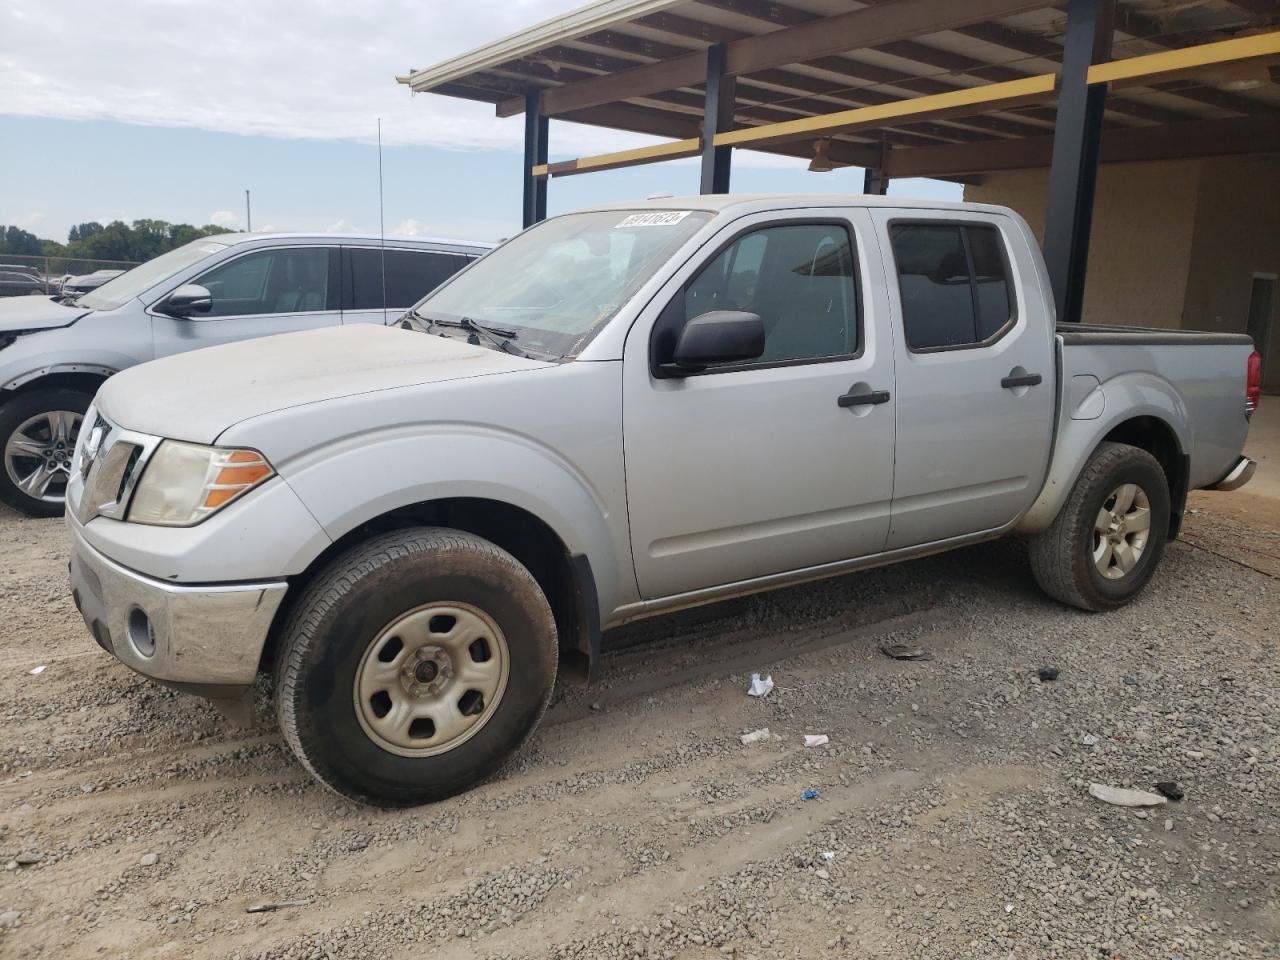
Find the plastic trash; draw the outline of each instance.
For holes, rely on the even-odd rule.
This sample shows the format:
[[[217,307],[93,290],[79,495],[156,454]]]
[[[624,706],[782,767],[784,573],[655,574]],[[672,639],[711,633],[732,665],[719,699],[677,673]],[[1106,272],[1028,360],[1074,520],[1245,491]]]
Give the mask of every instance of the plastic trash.
[[[757,673],[753,673],[748,691],[748,695],[755,697],[763,697],[768,695],[774,688],[774,684],[771,675],[767,675],[763,678]]]
[[[1099,743],[1099,739],[1096,735],[1086,734],[1081,739],[1081,744],[1085,746],[1090,747],[1097,745]]]
[[[807,789],[801,794],[801,799],[807,801],[817,799],[819,796],[819,791],[812,789]]]
[[[927,661],[933,659],[933,655],[922,648],[903,644],[882,644],[880,648],[881,652],[890,658],[907,661]]]
[[[1106,803],[1119,806],[1132,807],[1143,807],[1164,805],[1168,802],[1166,797],[1145,791],[1111,787],[1097,783],[1090,783],[1088,790],[1090,795]]]
[[[828,735],[823,734],[819,735],[804,735],[804,747],[814,747],[826,745],[830,742]]]
[[[39,675],[47,669],[47,665],[40,665],[27,672],[31,675]]]
[[[762,728],[743,735],[740,738],[742,744],[747,745],[768,740],[770,736],[770,730],[767,728]]]

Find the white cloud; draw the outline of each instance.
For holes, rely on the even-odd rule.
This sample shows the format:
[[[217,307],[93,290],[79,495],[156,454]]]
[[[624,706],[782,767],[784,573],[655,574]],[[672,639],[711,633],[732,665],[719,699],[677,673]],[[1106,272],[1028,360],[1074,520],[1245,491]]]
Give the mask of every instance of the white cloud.
[[[240,216],[231,211],[223,210],[219,210],[209,214],[207,222],[214,225],[231,229],[238,228],[241,224]]]
[[[329,233],[353,233],[366,232],[352,224],[344,218],[340,218],[324,227],[324,232]]]
[[[491,106],[431,94],[414,96],[393,77],[444,59],[580,5],[581,0],[390,0],[357,4],[344,0],[314,0],[294,14],[293,7],[256,0],[224,0],[213,6],[193,0],[131,0],[129,4],[84,0],[8,0],[9,14],[0,35],[0,113],[78,119],[102,119],[278,137],[373,140],[379,115],[387,144],[426,144],[450,148],[515,148],[522,140],[521,118],[497,119]],[[554,152],[596,152],[648,141],[644,137],[559,123],[554,132]]]

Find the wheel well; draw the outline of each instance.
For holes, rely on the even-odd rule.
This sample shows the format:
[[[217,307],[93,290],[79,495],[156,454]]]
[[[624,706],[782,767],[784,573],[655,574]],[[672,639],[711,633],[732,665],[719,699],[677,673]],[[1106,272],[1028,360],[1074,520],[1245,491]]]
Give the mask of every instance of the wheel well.
[[[1189,459],[1182,450],[1176,435],[1166,422],[1155,417],[1143,416],[1123,422],[1112,429],[1102,440],[1123,443],[1137,447],[1151,454],[1160,464],[1169,483],[1171,511],[1169,534],[1170,539],[1176,538],[1180,529],[1188,492]]]
[[[479,498],[451,498],[406,506],[374,518],[334,542],[299,575],[291,578],[286,600],[276,614],[259,667],[268,670],[273,663],[278,637],[293,607],[310,583],[333,559],[372,537],[398,529],[417,526],[445,527],[475,534],[508,551],[530,571],[544,593],[555,618],[563,658],[591,657],[598,646],[599,616],[593,581],[584,557],[574,557],[553,529],[534,514],[504,502]]]
[[[38,377],[10,390],[4,391],[4,399],[42,389],[69,389],[84,393],[92,397],[107,378],[101,374],[74,372],[55,372]]]

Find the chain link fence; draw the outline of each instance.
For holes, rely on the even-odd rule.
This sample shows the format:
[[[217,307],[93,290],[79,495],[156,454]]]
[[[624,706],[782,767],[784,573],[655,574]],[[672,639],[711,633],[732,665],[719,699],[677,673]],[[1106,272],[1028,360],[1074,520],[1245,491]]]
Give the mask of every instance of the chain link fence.
[[[0,253],[0,296],[11,296],[27,294],[54,295],[61,293],[64,285],[71,278],[82,278],[100,271],[123,272],[137,266],[138,262],[79,258],[73,257],[49,257]]]

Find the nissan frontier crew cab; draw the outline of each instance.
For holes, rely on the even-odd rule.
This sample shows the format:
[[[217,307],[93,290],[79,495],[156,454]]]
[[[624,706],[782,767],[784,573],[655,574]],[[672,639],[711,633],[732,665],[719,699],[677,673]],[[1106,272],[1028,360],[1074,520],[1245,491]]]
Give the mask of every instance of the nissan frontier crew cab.
[[[1029,537],[1033,574],[1050,597],[1092,612],[1118,608],[1143,590],[1180,523],[1188,489],[1243,485],[1255,466],[1240,455],[1259,388],[1259,363],[1247,336],[1056,324],[1046,272],[1028,225],[1007,208],[852,196],[719,196],[599,207],[545,220],[464,269],[388,327],[301,332],[168,357],[107,380],[86,415],[67,488],[73,597],[98,643],[132,669],[166,684],[225,700],[244,696],[260,670],[274,670],[275,705],[286,742],[314,776],[344,796],[383,805],[408,805],[453,795],[495,771],[534,730],[548,704],[562,656],[598,657],[601,629],[666,611],[1014,534]]]

